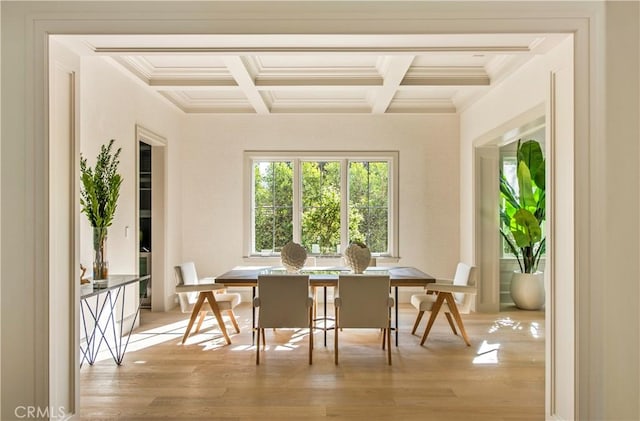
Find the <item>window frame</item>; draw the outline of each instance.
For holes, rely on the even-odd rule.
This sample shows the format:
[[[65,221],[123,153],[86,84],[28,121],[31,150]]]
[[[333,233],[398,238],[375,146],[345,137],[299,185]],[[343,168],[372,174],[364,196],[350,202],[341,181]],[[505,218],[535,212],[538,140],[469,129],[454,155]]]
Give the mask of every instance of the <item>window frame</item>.
[[[244,256],[249,258],[264,257],[259,251],[254,251],[253,247],[255,235],[254,212],[255,206],[253,165],[255,161],[291,161],[293,166],[293,241],[300,243],[301,239],[302,181],[302,170],[301,161],[341,161],[341,214],[340,218],[341,228],[341,250],[346,249],[349,232],[348,222],[349,202],[349,193],[348,162],[353,161],[386,161],[389,166],[389,174],[388,189],[389,193],[388,242],[388,253],[374,253],[373,256],[388,257],[398,257],[399,209],[398,197],[399,189],[399,151],[263,151],[249,150],[244,152],[243,183],[245,200],[243,208]],[[272,252],[269,256],[279,256],[278,252]],[[319,254],[313,256],[332,256]]]

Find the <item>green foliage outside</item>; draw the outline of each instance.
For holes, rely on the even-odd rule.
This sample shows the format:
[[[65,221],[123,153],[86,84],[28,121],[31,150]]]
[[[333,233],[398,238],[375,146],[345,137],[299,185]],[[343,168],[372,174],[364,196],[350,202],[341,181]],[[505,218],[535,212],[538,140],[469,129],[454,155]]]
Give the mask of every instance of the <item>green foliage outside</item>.
[[[308,252],[312,252],[312,246],[317,243],[321,254],[337,254],[340,243],[341,182],[341,163],[337,161],[303,161],[302,166],[302,188],[301,243]],[[387,253],[388,233],[388,162],[349,162],[349,202],[348,209],[349,231],[349,241],[359,241],[367,244],[373,253]],[[255,251],[269,249],[277,252],[289,241],[293,238],[293,168],[291,162],[258,162],[254,164],[255,224]]]
[[[279,252],[284,245],[293,239],[293,167],[291,162],[264,162],[254,165],[255,225],[255,251],[268,250]]]
[[[388,253],[388,203],[389,167],[387,162],[351,162],[349,168],[349,211],[350,217],[349,222],[349,242],[358,241],[364,243],[375,253]]]
[[[340,186],[340,162],[302,162],[302,230],[301,243],[304,248],[311,252],[313,244],[319,244],[320,254],[337,254],[337,247],[340,243],[340,201],[341,197]]]

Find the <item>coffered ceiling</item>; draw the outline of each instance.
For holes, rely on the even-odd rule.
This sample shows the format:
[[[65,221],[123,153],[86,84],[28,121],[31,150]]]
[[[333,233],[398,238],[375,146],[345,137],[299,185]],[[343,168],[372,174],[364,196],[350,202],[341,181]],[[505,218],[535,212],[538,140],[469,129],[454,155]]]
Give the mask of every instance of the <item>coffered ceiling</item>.
[[[538,55],[544,54],[560,42],[564,36],[557,34],[455,34],[451,35],[189,35],[55,36],[58,40],[80,54],[106,56],[126,73],[186,113],[254,113],[261,114],[284,113],[454,113],[463,109],[509,75]]]

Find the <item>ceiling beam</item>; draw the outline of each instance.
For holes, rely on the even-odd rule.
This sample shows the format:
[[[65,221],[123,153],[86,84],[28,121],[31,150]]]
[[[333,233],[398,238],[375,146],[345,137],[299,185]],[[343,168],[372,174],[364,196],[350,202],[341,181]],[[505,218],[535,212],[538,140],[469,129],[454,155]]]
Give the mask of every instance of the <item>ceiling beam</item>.
[[[415,57],[416,56],[388,56],[385,61],[386,71],[384,74],[384,81],[383,85],[378,91],[373,104],[372,109],[372,114],[380,114],[385,113],[411,65]]]
[[[258,114],[269,114],[269,108],[263,98],[259,90],[257,89],[253,79],[247,68],[239,56],[225,56],[222,59],[225,64],[238,85],[242,90],[253,107]]]
[[[175,78],[167,79],[162,79],[150,78],[148,84],[152,89],[165,91],[168,90],[234,90],[238,89],[238,85],[235,80],[229,79],[179,79]]]
[[[288,76],[270,77],[258,76],[255,82],[257,88],[263,90],[285,88],[311,88],[320,87],[325,88],[329,87],[346,88],[354,87],[357,88],[378,87],[383,85],[383,78],[378,76],[374,77],[351,76],[337,77],[324,76],[320,77],[316,76],[304,76],[294,77]],[[299,72],[304,73],[303,68]]]

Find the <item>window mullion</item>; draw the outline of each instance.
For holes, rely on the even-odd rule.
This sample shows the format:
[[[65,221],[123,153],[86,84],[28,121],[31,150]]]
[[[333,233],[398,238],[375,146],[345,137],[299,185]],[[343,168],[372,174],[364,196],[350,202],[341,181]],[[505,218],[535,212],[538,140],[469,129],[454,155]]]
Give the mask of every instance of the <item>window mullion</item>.
[[[293,167],[293,217],[293,241],[300,244],[301,242],[301,224],[302,202],[302,171],[300,159],[292,159]]]
[[[348,167],[349,163],[349,159],[341,159],[341,172],[340,189],[341,193],[340,220],[341,233],[340,238],[341,239],[340,244],[341,244],[340,251],[343,252],[347,247],[349,240],[349,193],[348,189],[349,171]]]

